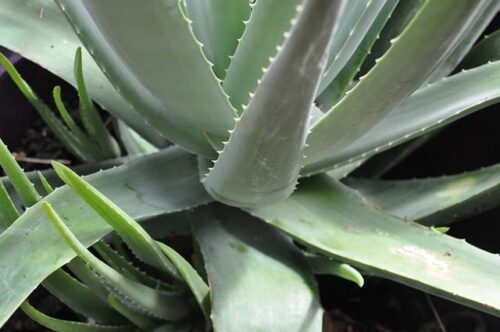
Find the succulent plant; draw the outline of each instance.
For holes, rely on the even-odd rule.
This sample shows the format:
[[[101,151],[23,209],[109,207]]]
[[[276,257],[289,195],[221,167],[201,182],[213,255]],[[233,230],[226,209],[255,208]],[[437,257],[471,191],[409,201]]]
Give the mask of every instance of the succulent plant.
[[[500,8],[498,0],[255,0],[162,0],[139,1],[57,0],[2,0],[0,7],[0,44],[38,63],[78,87],[83,129],[78,126],[65,108],[59,87],[53,93],[62,122],[36,95],[3,56],[0,61],[21,90],[75,157],[86,163],[83,169],[72,170],[54,162],[52,172],[25,174],[1,142],[0,163],[6,175],[0,183],[0,325],[19,307],[39,323],[57,331],[155,330],[160,331],[321,331],[323,312],[313,274],[334,274],[363,286],[363,275],[386,278],[500,316],[500,258],[445,234],[447,223],[499,204],[500,166],[437,179],[394,181],[376,179],[438,129],[466,115],[496,103],[500,98],[499,32],[474,45]],[[84,318],[77,323],[46,316],[24,300],[40,284]],[[183,256],[161,240],[180,233],[192,237],[192,257]],[[372,178],[360,179],[347,175],[375,156],[382,159],[382,167],[367,166]],[[116,136],[107,131],[92,100],[114,116]],[[120,165],[80,178],[107,165],[102,161],[120,156],[122,150],[133,157],[107,162]]]

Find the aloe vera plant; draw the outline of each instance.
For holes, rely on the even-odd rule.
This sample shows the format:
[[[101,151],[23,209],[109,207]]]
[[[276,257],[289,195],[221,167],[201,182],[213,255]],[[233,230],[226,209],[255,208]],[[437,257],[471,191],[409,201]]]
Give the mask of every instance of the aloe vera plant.
[[[363,276],[381,276],[500,317],[500,258],[447,235],[443,226],[472,213],[497,206],[500,201],[500,168],[496,166],[438,179],[399,181],[354,178],[347,175],[374,156],[387,158],[392,166],[418,144],[410,143],[466,115],[500,101],[500,55],[497,32],[475,44],[500,8],[499,0],[258,0],[210,1],[194,0],[140,1],[56,0],[2,0],[0,7],[0,44],[38,63],[73,84],[78,89],[83,129],[77,125],[66,108],[59,87],[53,93],[62,122],[36,95],[5,58],[0,56],[0,63],[67,148],[91,170],[103,167],[98,161],[119,157],[124,152],[135,157],[111,161],[121,165],[83,177],[57,162],[44,174],[25,174],[14,161],[6,146],[0,142],[0,164],[6,175],[0,183],[0,326],[19,307],[38,323],[57,331],[288,331],[322,331],[322,311],[314,274],[333,274],[363,286]],[[84,319],[71,322],[45,315],[25,299],[40,284]],[[182,232],[193,240],[192,257],[183,256],[162,240]],[[114,136],[103,123],[93,101],[109,112],[116,123]],[[164,148],[166,139],[175,145]]]

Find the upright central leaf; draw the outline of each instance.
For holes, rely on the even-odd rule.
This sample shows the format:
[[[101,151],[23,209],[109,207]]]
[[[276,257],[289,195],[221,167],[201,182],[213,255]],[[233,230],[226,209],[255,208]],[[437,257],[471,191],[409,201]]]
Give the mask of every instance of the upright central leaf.
[[[214,197],[227,204],[239,206],[257,206],[286,198],[293,192],[299,172],[307,130],[310,108],[318,86],[319,80],[328,60],[328,49],[336,25],[338,13],[343,1],[307,1],[304,7],[297,6],[298,17],[292,21],[293,28],[290,36],[268,69],[264,69],[265,74],[247,108],[238,122],[225,148],[215,163],[214,167],[204,182],[206,188]]]

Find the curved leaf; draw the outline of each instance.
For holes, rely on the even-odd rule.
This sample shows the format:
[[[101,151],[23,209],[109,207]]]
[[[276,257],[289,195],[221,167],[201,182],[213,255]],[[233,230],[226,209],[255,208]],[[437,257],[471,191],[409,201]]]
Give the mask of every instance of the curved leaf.
[[[211,288],[212,310],[211,318],[216,331],[221,332],[246,331],[259,331],[320,332],[322,328],[322,312],[314,279],[300,253],[290,241],[267,225],[238,210],[213,206],[194,213],[192,223],[195,235],[200,245]]]
[[[355,22],[348,28],[352,29],[349,32],[348,37],[343,45],[336,49],[329,49],[334,54],[329,54],[334,59],[328,66],[323,74],[318,90],[318,94],[324,91],[327,86],[333,81],[352,56],[358,47],[376,19],[378,15],[382,10],[385,4],[386,0],[371,0],[366,2],[364,10]]]
[[[429,228],[385,214],[370,205],[352,190],[325,176],[318,176],[303,182],[300,188],[286,201],[249,211],[254,215],[282,230],[304,244],[338,260],[359,268],[365,272],[396,281],[495,315],[500,316],[500,285],[497,278],[500,273],[500,256],[488,253],[470,245],[463,240],[456,239]]]
[[[227,136],[227,130],[234,126],[234,111],[204,56],[198,41],[194,37],[188,19],[184,16],[180,0],[138,2],[134,0],[119,0],[120,11],[116,11],[118,2],[93,0],[89,1],[57,0],[61,8],[99,65],[125,98],[130,101],[147,121],[169,139],[191,151],[210,157],[213,152],[205,137],[204,132],[220,137]]]
[[[139,221],[151,217],[191,208],[198,205],[207,203],[211,200],[199,182],[195,157],[174,147],[125,164],[119,167],[89,176],[86,180],[111,199],[128,214]],[[0,251],[2,255],[0,262],[0,325],[2,325],[27,296],[51,273],[71,260],[75,256],[73,252],[57,234],[45,217],[39,203],[28,210],[10,227],[0,235]],[[68,188],[57,189],[44,199],[52,205],[64,219],[71,230],[85,246],[89,246],[112,230],[99,216]]]
[[[306,157],[305,164],[309,167],[320,168],[335,153],[360,137],[397,106],[426,80],[435,66],[441,62],[454,48],[469,26],[473,24],[485,7],[489,4],[489,0],[468,0],[459,2],[452,0],[427,0],[419,12],[400,36],[396,38],[387,53],[379,60],[375,67],[331,110],[319,121],[313,126],[307,139],[308,147],[305,152]],[[427,47],[421,47],[424,40]]]
[[[1,0],[0,5],[0,45],[19,53],[24,57],[38,64],[57,75],[71,84],[76,86],[73,70],[74,57],[75,51],[81,44],[73,30],[52,0]],[[83,52],[84,74],[89,93],[93,98],[112,114],[123,120],[141,135],[150,141],[160,145],[164,143],[164,139],[160,137],[157,131],[145,123],[144,119],[119,95],[100,70],[87,52]]]
[[[391,213],[401,217],[416,220],[423,225],[442,225],[450,223],[474,214],[482,212],[500,205],[500,165],[496,165],[487,168],[458,175],[436,178],[408,180],[374,180],[350,178],[346,179],[347,185],[359,191],[362,196],[372,203]]]
[[[403,103],[370,130],[351,144],[340,150],[318,164],[306,166],[302,171],[303,174],[317,173],[323,169],[337,167],[366,158],[414,138],[425,134],[434,129],[438,128],[475,111],[479,110],[500,100],[500,60],[486,65],[462,72],[418,90]]]
[[[54,331],[63,332],[131,332],[135,331],[135,328],[131,326],[105,326],[88,323],[64,320],[54,318],[44,314],[26,302],[22,306],[23,311],[32,319],[41,325]]]

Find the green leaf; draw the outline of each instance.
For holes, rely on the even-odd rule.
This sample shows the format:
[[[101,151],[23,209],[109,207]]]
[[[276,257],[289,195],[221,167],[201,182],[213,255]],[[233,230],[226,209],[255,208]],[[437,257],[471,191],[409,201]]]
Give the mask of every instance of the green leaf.
[[[88,94],[84,79],[82,59],[82,51],[80,47],[76,51],[74,67],[74,73],[76,81],[79,98],[79,103],[80,115],[83,125],[90,136],[101,148],[106,155],[108,159],[115,157],[120,156],[119,148],[116,142],[110,134],[107,129],[92,101]]]
[[[186,283],[192,292],[194,296],[205,316],[208,319],[210,315],[210,310],[209,288],[194,268],[192,267],[190,263],[174,250],[168,246],[160,242],[157,243],[165,255],[170,259],[177,269],[182,278]]]
[[[251,15],[228,69],[226,76],[223,83],[223,88],[229,96],[233,107],[236,108],[240,115],[243,111],[243,106],[248,104],[250,98],[249,93],[253,93],[258,85],[258,81],[262,76],[262,69],[268,67],[270,62],[269,58],[277,55],[277,46],[279,46],[285,41],[284,33],[289,31],[291,27],[291,20],[296,17],[297,13],[296,7],[305,1],[301,0],[267,0],[255,2]]]
[[[290,331],[305,332],[322,330],[322,313],[314,279],[300,253],[289,240],[269,226],[240,211],[220,206],[214,206],[195,212],[192,222],[195,235],[200,245],[204,259],[211,291],[212,305],[212,320],[215,330],[219,332],[248,331]]]
[[[416,220],[420,223],[427,225],[441,225],[450,223],[495,207],[500,204],[500,165],[495,165],[487,168],[458,175],[436,178],[409,180],[374,180],[350,178],[346,179],[348,185],[359,191],[362,196],[372,203],[391,213],[401,217]]]
[[[318,94],[324,91],[327,86],[334,80],[350,59],[368,32],[385,5],[386,0],[372,0],[365,3],[362,13],[358,17],[349,24],[349,30],[348,37],[342,45],[338,45],[335,49],[330,49],[330,55],[333,59],[328,65],[323,74],[320,85],[319,84]],[[391,1],[395,4],[397,2]]]
[[[381,30],[389,19],[399,0],[390,0],[385,2],[385,4],[372,24],[357,48],[342,69],[336,76],[332,83],[326,87],[322,93],[317,97],[316,101],[322,110],[329,110],[346,92],[360,68],[363,62],[370,53],[373,45],[378,37]]]
[[[32,183],[25,174],[1,139],[0,140],[0,165],[1,167],[12,183],[12,184],[23,201],[28,207],[36,203],[42,198],[37,191]]]
[[[254,215],[282,230],[307,246],[333,258],[359,268],[365,272],[393,280],[404,284],[495,315],[500,316],[500,285],[497,278],[500,273],[500,257],[481,250],[468,244],[463,240],[453,238],[412,222],[406,221],[383,213],[370,205],[352,190],[325,176],[318,176],[302,183],[300,189],[286,201],[249,211]]]
[[[447,56],[434,70],[431,76],[427,80],[427,82],[433,82],[439,80],[439,79],[448,75],[453,71],[466,55],[474,44],[484,31],[488,25],[493,19],[500,9],[500,1],[496,0],[489,0],[487,5],[473,18],[474,22],[466,27],[466,32],[460,39],[452,53]]]
[[[367,6],[368,2],[364,0],[352,0],[345,3],[342,15],[339,18],[338,26],[335,34],[329,48],[329,55],[328,66],[331,65],[334,59],[338,52],[346,42],[354,26],[358,23],[360,18],[365,10]]]
[[[360,73],[364,75],[376,64],[376,60],[384,55],[391,45],[391,40],[399,36],[421,7],[425,0],[413,0],[411,1],[404,0],[399,1],[393,13],[388,21],[384,26],[378,38],[367,57],[366,61],[363,62]]]
[[[213,197],[229,205],[242,206],[256,206],[287,198],[294,191],[299,171],[308,127],[310,108],[316,93],[320,78],[328,58],[327,51],[337,24],[337,18],[340,14],[343,1],[336,1],[307,1],[299,15],[290,34],[276,58],[271,62],[247,108],[237,123],[226,146],[219,156],[210,172],[204,181],[204,186]],[[306,42],[309,47],[303,47]]]
[[[177,148],[171,148],[152,155],[145,156],[139,160],[135,160],[113,169],[89,176],[86,180],[112,200],[133,218],[140,221],[145,219],[191,208],[211,201],[199,182],[196,159],[195,157]],[[2,296],[0,300],[0,327],[29,294],[51,273],[71,260],[75,255],[63,240],[57,234],[46,218],[41,210],[41,202],[28,210],[10,227],[0,235],[0,251],[2,255],[0,262],[0,292]],[[45,198],[58,212],[73,232],[85,246],[89,246],[112,230],[92,209],[67,187],[57,189]]]
[[[116,11],[116,4],[95,0],[89,1],[57,0],[61,8],[99,65],[127,100],[131,102],[144,118],[170,140],[191,151],[207,156],[213,155],[213,151],[204,136],[204,132],[220,137],[227,137],[227,130],[234,126],[234,111],[202,52],[199,42],[194,38],[189,21],[184,15],[180,0],[138,2],[133,0],[120,1],[120,11]]]
[[[53,295],[77,313],[103,323],[123,323],[124,321],[123,317],[116,312],[108,305],[95,295],[92,292],[87,286],[73,278],[72,276],[60,269],[53,273],[43,282],[43,286]]]
[[[71,116],[65,105],[61,95],[61,86],[55,86],[53,90],[53,96],[56,107],[62,119],[71,132],[81,141],[85,141],[86,137],[84,133],[78,126]]]
[[[15,221],[19,217],[18,212],[8,192],[5,187],[5,185],[0,180],[0,234]]]
[[[119,312],[135,325],[141,329],[147,331],[151,331],[154,327],[158,325],[158,322],[151,319],[132,310],[122,303],[119,298],[114,295],[111,292],[108,297],[108,301],[112,307]]]
[[[122,143],[128,155],[148,154],[158,152],[158,148],[153,145],[147,141],[134,131],[126,125],[123,121],[116,119],[115,124],[115,128]]]
[[[52,166],[60,178],[90,206],[104,221],[110,225],[127,244],[132,251],[139,259],[148,264],[168,273],[171,277],[179,278],[176,268],[172,264],[165,256],[155,240],[131,217],[113,202],[69,168],[57,162],[53,161]]]
[[[353,282],[360,287],[363,287],[364,283],[364,280],[360,272],[348,264],[343,263],[327,257],[317,255],[313,256],[306,256],[307,261],[313,272],[316,274],[334,275],[339,277]]]
[[[466,115],[497,102],[500,97],[500,60],[452,76],[420,89],[370,130],[366,132],[363,136],[344,148],[334,153],[328,158],[317,164],[312,164],[301,170],[303,174],[316,173],[321,170],[339,166],[369,157],[384,150],[425,134],[432,130],[443,126]]]
[[[39,311],[28,303],[26,301],[22,306],[23,311],[32,319],[41,325],[54,331],[63,332],[131,332],[135,331],[135,328],[131,326],[105,326],[88,323],[64,320],[54,318],[47,315]]]
[[[31,88],[26,81],[24,81],[16,69],[2,53],[0,53],[0,65],[2,65],[21,92],[37,111],[55,135],[73,155],[82,160],[88,161],[92,161],[93,159],[83,142],[80,142],[77,137],[72,134],[55,115],[49,108],[36,94]]]
[[[490,61],[496,61],[500,60],[500,29],[489,35],[484,37],[480,42],[476,44],[463,60],[459,67],[466,69],[476,67],[484,64]]]
[[[113,250],[103,241],[100,241],[93,246],[93,247],[99,255],[103,261],[127,277],[135,280],[139,282],[152,288],[166,290],[172,290],[173,286],[165,283],[157,279],[150,276],[146,273],[142,271],[137,267],[133,265],[131,261]]]
[[[134,309],[151,315],[154,317],[162,318],[168,320],[177,320],[186,316],[189,312],[189,308],[187,304],[179,294],[162,292],[125,277],[117,271],[97,258],[82,244],[65,224],[48,202],[42,202],[42,208],[50,221],[73,251],[94,270],[109,283],[112,288],[111,292],[115,293],[124,302],[132,302]]]
[[[400,36],[396,38],[387,53],[380,59],[375,67],[331,110],[319,121],[312,128],[307,140],[309,145],[305,152],[306,158],[305,162],[308,167],[320,168],[333,154],[357,139],[370,129],[420,86],[428,77],[431,73],[433,68],[443,60],[454,48],[467,29],[490,2],[486,0],[471,0],[458,2],[453,0],[427,0],[419,12]],[[426,47],[421,47],[424,40]]]
[[[188,16],[192,19],[193,30],[197,38],[203,45],[203,50],[208,60],[214,64],[213,69],[215,73],[219,78],[223,79],[230,62],[230,57],[234,54],[240,38],[245,28],[245,21],[248,20],[251,10],[250,4],[248,0],[234,0],[230,1],[222,0],[187,0],[185,3]]]
[[[81,44],[70,26],[66,21],[63,14],[59,11],[52,0],[1,0],[0,5],[0,45],[19,53],[25,57],[47,69],[76,87],[76,83],[73,74],[74,55],[75,51]],[[144,119],[119,95],[105,77],[86,51],[83,55],[85,65],[84,72],[89,93],[93,98],[111,113],[125,121],[141,135],[156,144],[160,144],[164,141],[155,129],[145,123]]]

